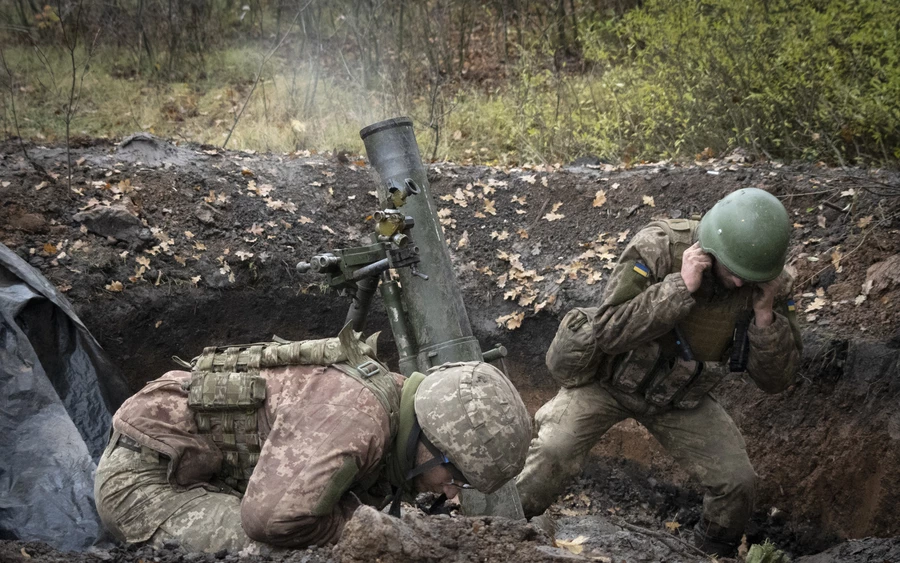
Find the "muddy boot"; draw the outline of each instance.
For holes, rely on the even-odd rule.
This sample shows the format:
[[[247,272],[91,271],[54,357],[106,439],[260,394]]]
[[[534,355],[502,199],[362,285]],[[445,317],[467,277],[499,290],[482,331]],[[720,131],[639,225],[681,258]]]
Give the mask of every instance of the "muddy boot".
[[[741,539],[742,533],[731,530],[701,518],[695,527],[693,532],[694,538],[693,545],[708,555],[713,555],[719,557],[730,557],[734,555]]]
[[[528,522],[536,529],[545,532],[551,539],[555,539],[557,529],[555,519],[549,514],[546,512],[540,515],[532,517]]]

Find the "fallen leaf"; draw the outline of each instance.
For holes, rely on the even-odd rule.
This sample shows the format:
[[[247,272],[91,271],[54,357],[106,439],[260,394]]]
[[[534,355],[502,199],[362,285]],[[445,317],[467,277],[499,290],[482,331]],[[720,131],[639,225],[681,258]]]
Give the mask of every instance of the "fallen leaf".
[[[521,205],[527,205],[525,196],[512,196],[511,201],[513,203],[517,203]]]
[[[614,190],[619,188],[620,186],[620,184],[618,183],[613,183],[611,186],[612,189]]]
[[[336,234],[335,231],[326,225],[322,225],[322,230],[326,231],[332,234]]]
[[[536,180],[536,179],[535,175],[527,175],[525,176],[521,176],[520,178],[521,180],[530,184],[535,184]]]
[[[566,216],[562,214],[552,213],[547,213],[543,218],[548,221],[551,222],[556,221],[565,217]]]
[[[520,209],[517,209],[515,210],[516,214],[522,215],[528,213],[524,210]]]
[[[625,242],[627,239],[628,234],[630,233],[630,229],[629,229],[619,233],[618,234],[617,242]]]
[[[235,253],[236,256],[240,258],[241,261],[244,261],[248,259],[253,257],[254,255],[253,253],[241,250]]]
[[[184,234],[187,239],[190,240],[194,237],[194,234],[190,231],[184,231]]]
[[[513,313],[499,317],[496,320],[498,326],[503,326],[505,325],[508,330],[514,330],[520,327],[522,322],[524,318],[524,312],[516,312],[518,313]]]
[[[496,215],[496,210],[494,205],[494,201],[492,200],[485,199],[484,202],[484,212],[492,215]]]
[[[558,202],[556,203],[555,203],[551,210],[551,213],[554,213],[559,210],[559,209],[563,204],[563,202]]]
[[[136,262],[146,268],[149,268],[150,264],[150,260],[148,257],[144,256],[140,256],[136,258]]]
[[[517,230],[517,234],[519,235],[521,239],[528,239],[529,235],[528,231],[523,228],[521,228]]]
[[[600,207],[605,204],[606,200],[606,192],[603,190],[598,190],[596,193],[592,203],[593,207]]]
[[[681,526],[677,521],[667,521],[666,523],[665,521],[665,526],[668,531],[673,533],[678,530]]]
[[[650,207],[655,207],[655,204],[653,196],[648,196],[646,195],[642,197],[643,204],[644,204]]]
[[[468,246],[469,242],[469,236],[467,231],[464,231],[456,246],[457,250],[465,247]]]
[[[256,236],[260,236],[264,233],[264,229],[256,223],[255,223],[246,231]],[[302,216],[301,219],[302,221]]]
[[[840,251],[839,245],[832,253],[831,257],[832,259],[832,264],[834,267],[836,273],[842,273],[842,267],[840,263],[843,255]]]
[[[864,229],[869,226],[869,225],[873,219],[872,215],[861,218],[858,222],[858,227],[862,229]]]
[[[854,300],[855,305],[857,305],[857,306],[861,304],[867,300],[867,296],[863,294],[859,294]]]
[[[123,284],[119,281],[114,281],[104,287],[105,289],[112,292],[121,292],[124,288]]]
[[[199,242],[195,242],[194,245],[195,249],[200,251],[204,251],[208,248],[203,243]]]
[[[48,185],[49,185],[47,181],[44,181],[35,186],[35,190],[38,191],[44,188]]]
[[[576,555],[582,553],[584,548],[583,544],[589,539],[585,536],[579,536],[571,540],[556,539],[555,541],[558,547],[561,547]]]
[[[826,303],[826,300],[820,297],[816,297],[805,309],[807,312],[814,311],[822,309]]]
[[[191,277],[191,282],[196,286],[201,279],[201,277],[200,275],[196,275],[198,276]]]
[[[251,178],[254,174],[249,168],[245,167],[243,167],[240,173],[244,176],[251,176]]]
[[[825,293],[824,288],[820,287],[816,289],[815,294],[818,297],[824,297],[825,295]]]
[[[300,216],[299,221],[297,221],[301,224],[308,224],[314,222],[309,218],[305,216]]]
[[[49,255],[54,254],[58,251],[56,246],[54,244],[50,243],[45,243],[43,246],[43,250],[44,254]]]
[[[852,188],[841,192],[840,196],[843,197],[851,197],[855,195],[856,194],[855,190]]]
[[[824,229],[826,226],[826,218],[824,215],[821,215],[817,216],[817,223],[819,227]]]
[[[159,329],[158,328],[164,323],[162,322],[164,321],[160,320],[155,323],[155,328]]]

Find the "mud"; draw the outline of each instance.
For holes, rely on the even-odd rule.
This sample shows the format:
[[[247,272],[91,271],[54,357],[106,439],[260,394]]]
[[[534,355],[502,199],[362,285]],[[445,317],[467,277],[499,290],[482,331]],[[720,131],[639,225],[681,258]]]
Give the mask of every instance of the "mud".
[[[900,253],[900,175],[892,171],[744,162],[737,157],[684,165],[659,163],[626,169],[582,166],[503,169],[432,163],[429,174],[475,334],[485,347],[502,343],[510,352],[504,363],[532,413],[556,391],[542,360],[560,317],[571,307],[593,304],[624,241],[654,217],[686,217],[709,208],[721,196],[740,187],[761,187],[782,198],[796,224],[790,256],[798,272],[797,295],[806,346],[803,374],[787,392],[769,397],[741,378],[729,381],[717,393],[742,430],[761,481],[757,510],[747,536],[750,543],[770,538],[795,557],[833,550],[847,561],[868,561],[869,554],[893,554],[891,541],[860,538],[899,536],[900,429],[898,357],[900,353],[900,287],[890,280],[873,280],[866,294],[867,270]],[[29,147],[29,154],[51,174],[43,177],[24,159],[15,142],[5,142],[0,153],[0,241],[35,266],[71,299],[83,321],[126,373],[133,390],[173,367],[172,355],[190,358],[208,344],[319,337],[336,333],[344,321],[348,300],[327,292],[315,275],[297,275],[293,265],[319,252],[358,244],[371,227],[366,218],[376,209],[375,178],[362,157],[307,154],[258,155],[142,138],[120,147],[103,141],[74,149],[73,192],[66,190],[65,151],[59,147]],[[552,545],[528,524],[452,517],[413,522],[398,533],[400,551],[380,551],[383,560],[426,560],[434,554],[404,550],[420,541],[453,561],[541,561],[584,556],[615,561],[700,561],[676,539],[686,536],[700,514],[700,492],[648,434],[631,421],[610,431],[595,449],[585,473],[550,510],[559,518],[558,540],[584,538],[579,555]],[[221,557],[107,547],[92,554],[58,554],[44,546],[2,541],[0,560],[58,561],[213,561]],[[392,548],[351,535],[342,546],[291,553],[283,561],[374,561],[373,550]],[[104,205],[124,207],[141,226],[122,235],[91,229],[74,216]],[[384,330],[378,349],[387,362],[396,364],[396,353],[382,308],[376,303],[370,318],[371,331]]]

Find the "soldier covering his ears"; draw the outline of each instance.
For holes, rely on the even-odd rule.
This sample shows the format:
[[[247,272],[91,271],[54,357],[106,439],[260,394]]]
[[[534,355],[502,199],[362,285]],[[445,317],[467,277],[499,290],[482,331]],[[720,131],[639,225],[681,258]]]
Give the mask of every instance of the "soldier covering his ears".
[[[538,433],[530,445],[525,468],[516,481],[527,517],[542,514],[571,480],[582,471],[589,450],[614,424],[631,417],[645,426],[659,441],[706,489],[701,520],[695,529],[695,542],[708,553],[726,555],[737,546],[752,510],[756,479],[740,430],[710,393],[728,372],[745,372],[764,391],[776,394],[790,385],[799,366],[801,343],[791,296],[793,278],[784,267],[791,227],[786,210],[770,193],[751,188],[737,191],[720,200],[701,221],[672,219],[652,222],[631,239],[611,275],[599,307],[573,309],[564,318],[547,354],[547,367],[563,387],[534,417]]]
[[[361,502],[384,508],[390,496],[397,511],[401,494],[430,491],[453,498],[462,487],[492,493],[521,471],[531,432],[529,415],[511,382],[492,365],[479,362],[448,363],[407,378],[390,372],[375,359],[374,342],[362,342],[347,326],[339,338],[206,349],[191,365],[192,371],[172,371],[153,381],[122,405],[114,417],[112,438],[99,463],[95,483],[95,499],[102,521],[120,541],[159,544],[174,541],[189,551],[267,552],[273,547],[293,548],[334,543]]]

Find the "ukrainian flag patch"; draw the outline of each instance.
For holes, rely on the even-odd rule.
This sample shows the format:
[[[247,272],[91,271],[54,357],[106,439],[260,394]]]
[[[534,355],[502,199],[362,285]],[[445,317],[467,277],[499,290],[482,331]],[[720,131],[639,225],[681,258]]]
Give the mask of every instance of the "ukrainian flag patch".
[[[650,272],[649,268],[645,265],[638,262],[637,261],[632,269],[639,274],[644,277],[648,277]]]
[[[793,300],[788,300],[787,303],[788,311],[795,311],[796,309],[795,301]]]

